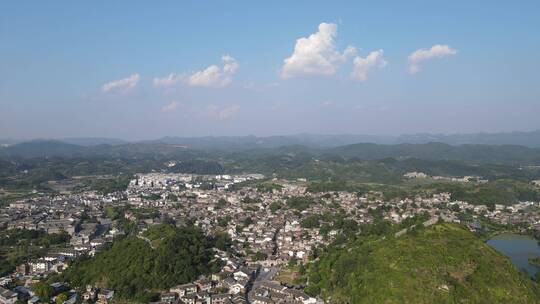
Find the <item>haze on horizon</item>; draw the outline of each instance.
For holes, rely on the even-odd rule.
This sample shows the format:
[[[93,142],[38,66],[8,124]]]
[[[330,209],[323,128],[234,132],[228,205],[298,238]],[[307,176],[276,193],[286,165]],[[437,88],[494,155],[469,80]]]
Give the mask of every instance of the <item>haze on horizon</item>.
[[[539,1],[520,1],[519,5],[509,1],[435,1],[379,2],[343,1],[339,3],[316,1],[274,1],[270,3],[206,1],[145,3],[128,1],[56,2],[6,1],[0,3],[0,138],[112,137],[133,140],[168,136],[245,135],[252,134],[260,136],[306,133],[392,135],[419,133],[462,133],[523,131],[540,129],[540,88],[537,77],[540,69]]]

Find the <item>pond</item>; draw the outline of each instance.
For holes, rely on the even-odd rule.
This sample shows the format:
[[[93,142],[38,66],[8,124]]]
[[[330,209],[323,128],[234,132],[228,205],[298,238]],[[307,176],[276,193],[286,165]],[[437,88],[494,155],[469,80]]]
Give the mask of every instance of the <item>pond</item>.
[[[540,270],[539,268],[529,263],[528,259],[531,258],[540,256],[540,247],[534,238],[527,236],[515,234],[500,234],[487,241],[488,244],[511,259],[512,263],[520,270],[525,270],[530,276],[534,276],[536,272]]]

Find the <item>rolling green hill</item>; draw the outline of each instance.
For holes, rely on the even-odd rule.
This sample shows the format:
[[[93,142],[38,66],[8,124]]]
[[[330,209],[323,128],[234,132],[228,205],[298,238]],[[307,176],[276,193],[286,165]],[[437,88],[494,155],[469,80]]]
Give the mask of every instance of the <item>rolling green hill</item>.
[[[537,284],[516,269],[507,258],[490,247],[464,228],[458,225],[445,223],[426,228],[420,228],[398,238],[391,236],[372,240],[359,239],[343,247],[331,247],[318,261],[308,267],[307,274],[309,285],[307,291],[313,294],[319,294],[331,303],[540,303],[540,295]]]
[[[167,144],[158,142],[136,143],[103,144],[90,146],[77,145],[55,140],[38,140],[11,145],[6,147],[0,147],[0,157],[17,157],[24,158],[47,157],[118,157],[127,158],[154,157],[190,157],[206,155],[214,158],[225,156],[230,159],[245,159],[281,157],[285,155],[299,155],[309,158],[330,156],[348,159],[377,160],[386,158],[405,159],[413,158],[427,160],[447,160],[477,163],[536,165],[540,164],[540,148],[512,145],[478,145],[468,144],[455,146],[438,142],[432,142],[420,144],[399,144],[389,145],[369,143],[360,143],[329,147],[315,147],[304,142],[286,141],[281,145],[259,146],[247,145],[240,142],[231,142],[224,146],[220,145],[218,140],[213,146],[210,141],[203,145],[176,144]]]
[[[337,147],[327,152],[347,158],[371,159],[394,158],[400,159],[415,158],[429,160],[458,160],[477,163],[526,164],[536,164],[540,163],[540,149],[521,146],[505,145],[498,146],[490,145],[466,145],[452,146],[444,143],[430,142],[432,143],[420,144],[381,145],[366,143],[361,143]]]
[[[75,261],[63,274],[63,279],[73,286],[82,287],[91,284],[115,290],[118,296],[123,299],[133,300],[137,302],[147,302],[151,292],[161,289],[167,289],[177,284],[187,283],[192,281],[202,274],[207,274],[219,270],[219,263],[212,260],[211,243],[200,230],[193,228],[177,228],[167,225],[156,225],[149,228],[145,233],[143,238],[130,236],[115,242],[111,248],[99,253],[93,258],[82,258]]]

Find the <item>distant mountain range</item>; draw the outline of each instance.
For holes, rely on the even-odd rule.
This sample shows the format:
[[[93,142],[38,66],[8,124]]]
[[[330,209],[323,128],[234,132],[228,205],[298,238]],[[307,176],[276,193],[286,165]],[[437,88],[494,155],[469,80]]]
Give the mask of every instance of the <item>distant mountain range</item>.
[[[420,134],[393,136],[359,135],[349,135],[345,134],[337,135],[300,134],[296,135],[261,137],[252,136],[232,137],[205,137],[195,138],[167,137],[153,141],[156,142],[174,144],[182,144],[199,147],[226,146],[252,145],[254,147],[275,147],[289,145],[302,145],[312,147],[334,147],[358,143],[391,144],[418,144],[434,142],[438,142],[453,145],[475,144],[496,145],[517,145],[529,147],[540,147],[540,130],[529,132],[491,133],[457,134]]]
[[[129,142],[121,139],[112,138],[96,137],[71,137],[73,138],[68,138],[60,139],[60,141],[70,144],[78,145],[83,146],[108,145],[117,145],[126,144]]]
[[[452,145],[474,144],[495,145],[517,145],[531,147],[540,147],[540,130],[525,132],[493,133],[482,133],[460,134],[452,134],[448,135],[442,134],[427,134],[404,135],[396,137],[396,141],[393,143],[420,143],[437,142],[446,143]]]
[[[484,145],[477,144],[451,145],[443,143],[386,144],[362,143],[329,147],[323,147],[311,145],[291,144],[303,141],[293,141],[288,138],[255,143],[240,137],[236,141],[231,138],[218,138],[214,141],[209,138],[201,139],[170,141],[164,143],[160,141],[119,144],[115,145],[105,144],[86,146],[79,145],[53,140],[44,140],[25,142],[4,147],[0,147],[0,157],[20,157],[24,158],[47,157],[60,157],[135,158],[148,158],[193,159],[197,158],[246,160],[250,159],[280,157],[302,157],[308,159],[319,158],[326,159],[337,158],[342,159],[377,160],[388,158],[399,159],[448,160],[465,161],[475,163],[497,163],[531,165],[540,165],[540,148],[534,148],[516,145]]]
[[[52,141],[61,142],[74,145],[84,146],[109,145],[119,145],[129,143],[129,142],[121,139],[100,137],[69,137],[71,138],[51,139],[36,139],[30,140],[9,138],[9,139],[0,139],[0,147],[4,146],[8,146],[16,144],[32,142],[43,142]]]
[[[121,145],[129,143],[160,144],[179,145],[194,149],[242,150],[260,148],[273,148],[282,146],[299,145],[316,148],[326,148],[361,143],[385,144],[389,145],[402,144],[418,144],[436,142],[452,145],[477,144],[490,145],[517,145],[529,147],[540,147],[540,130],[527,132],[491,133],[451,134],[431,134],[427,133],[395,136],[355,135],[344,134],[336,135],[303,134],[260,137],[251,135],[247,136],[218,136],[196,137],[165,137],[153,140],[133,141],[111,138],[96,137],[90,138],[64,138],[55,140],[70,144],[82,146],[115,145]],[[0,146],[12,145],[28,141],[29,140],[6,139],[0,139]]]
[[[475,144],[494,145],[517,145],[529,147],[540,147],[540,130],[528,132],[492,133],[456,134],[418,134],[394,136],[360,135],[351,135],[347,134],[333,135],[304,134],[261,137],[251,136],[207,137],[166,137],[145,142],[152,143],[179,144],[194,148],[201,148],[205,149],[218,147],[225,149],[268,148],[291,145],[301,145],[311,147],[335,147],[345,145],[360,143],[389,144],[417,144],[437,142],[453,145]]]
[[[22,142],[12,140],[0,142],[5,144],[0,146],[0,157],[52,157],[56,156],[67,157],[111,157],[130,158],[167,156],[168,157],[200,157],[206,153],[212,159],[226,155],[242,158],[283,155],[298,155],[305,154],[309,157],[320,157],[326,155],[341,157],[346,159],[353,158],[368,160],[390,158],[400,159],[415,158],[429,160],[457,160],[479,162],[533,164],[540,164],[540,131],[522,132],[490,134],[440,135],[423,134],[388,137],[357,135],[318,135],[306,134],[262,137],[250,136],[206,137],[165,137],[160,139],[135,142],[129,142],[118,139],[102,138],[70,138],[59,140],[37,140]]]

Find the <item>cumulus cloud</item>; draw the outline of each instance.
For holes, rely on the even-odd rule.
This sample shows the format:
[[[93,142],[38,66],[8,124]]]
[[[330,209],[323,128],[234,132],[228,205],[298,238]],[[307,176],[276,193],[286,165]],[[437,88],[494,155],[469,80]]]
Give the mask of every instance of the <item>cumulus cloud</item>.
[[[228,55],[223,55],[222,60],[223,66],[212,65],[203,70],[195,72],[186,79],[186,84],[190,86],[213,87],[223,87],[229,85],[232,81],[232,76],[235,74],[239,67],[239,65],[234,58]]]
[[[440,58],[449,56],[457,54],[457,50],[450,47],[447,45],[436,44],[438,45],[434,45],[429,49],[419,49],[410,54],[408,58],[409,64],[409,73],[412,74],[418,73],[420,69],[420,65],[423,61],[435,58]]]
[[[171,101],[170,103],[162,107],[161,110],[162,112],[167,113],[176,111],[177,109],[181,104],[179,102],[175,101]]]
[[[117,80],[111,81],[102,85],[102,91],[106,93],[111,92],[126,92],[134,88],[138,83],[140,79],[140,78],[139,74],[133,74],[129,76],[129,77]]]
[[[154,78],[153,81],[153,85],[156,87],[169,87],[173,86],[182,81],[184,77],[181,75],[174,73],[172,73],[167,76],[162,78]]]
[[[353,69],[350,75],[351,79],[362,81],[366,81],[368,78],[368,73],[373,69],[378,68],[382,68],[387,65],[387,61],[383,57],[383,50],[373,51],[364,58],[358,56],[354,58],[353,63]]]
[[[222,107],[214,105],[210,105],[205,108],[210,115],[219,119],[226,119],[230,118],[234,116],[238,113],[240,109],[240,105],[234,105],[222,106]]]
[[[211,87],[224,87],[228,85],[232,82],[232,76],[237,72],[239,65],[234,58],[229,55],[223,55],[221,59],[222,61],[222,66],[215,65],[211,65],[204,70],[196,71],[190,74],[181,74],[173,73],[161,78],[154,78],[153,83],[154,87],[171,87],[181,83],[188,86]]]
[[[356,49],[349,45],[343,52],[339,52],[336,48],[335,39],[337,35],[337,25],[332,23],[321,23],[318,28],[317,32],[312,34],[308,37],[304,37],[297,39],[295,47],[292,55],[284,60],[284,64],[281,71],[281,78],[289,78],[310,75],[331,75],[335,74],[339,64],[343,62],[350,56],[356,54]]]

